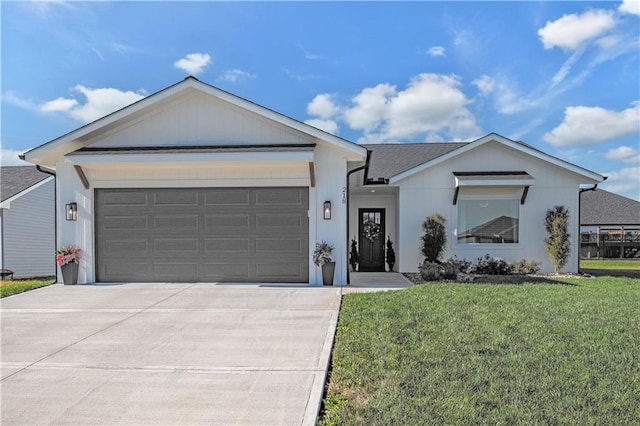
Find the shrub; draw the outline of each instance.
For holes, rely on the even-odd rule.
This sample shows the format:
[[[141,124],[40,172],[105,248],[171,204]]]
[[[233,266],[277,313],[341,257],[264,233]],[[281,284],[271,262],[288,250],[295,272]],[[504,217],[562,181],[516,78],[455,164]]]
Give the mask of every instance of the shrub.
[[[447,264],[450,264],[454,266],[456,266],[455,267],[459,273],[466,273],[472,265],[472,263],[471,262],[466,260],[467,259],[458,259],[455,255],[454,257],[450,258],[443,263]]]
[[[502,259],[493,258],[488,253],[484,257],[478,258],[477,263],[471,267],[469,272],[482,275],[508,275],[513,273],[513,268],[510,263]]]
[[[421,272],[422,279],[426,281],[436,281],[441,280],[444,276],[444,271],[443,267],[439,264],[434,262],[430,262],[425,260],[422,265]]]
[[[422,227],[424,232],[421,238],[422,242],[421,249],[422,254],[427,262],[438,262],[444,251],[447,240],[446,229],[445,227],[446,221],[442,215],[435,213],[424,220]]]
[[[389,267],[389,271],[393,271],[394,263],[395,265],[396,259],[395,252],[393,248],[393,244],[391,240],[389,235],[386,244],[386,263],[387,263]]]
[[[535,274],[539,272],[541,264],[542,263],[534,260],[530,261],[524,260],[526,259],[522,259],[512,264],[514,274],[522,275]]]
[[[353,270],[354,271],[358,271],[357,270],[359,263],[359,253],[357,247],[357,243],[355,237],[351,240],[351,244],[350,257],[349,262]]]
[[[545,241],[545,248],[554,266],[556,274],[567,264],[570,251],[570,235],[568,231],[569,211],[563,206],[555,206],[554,208],[547,210],[545,218],[545,226],[547,234]]]

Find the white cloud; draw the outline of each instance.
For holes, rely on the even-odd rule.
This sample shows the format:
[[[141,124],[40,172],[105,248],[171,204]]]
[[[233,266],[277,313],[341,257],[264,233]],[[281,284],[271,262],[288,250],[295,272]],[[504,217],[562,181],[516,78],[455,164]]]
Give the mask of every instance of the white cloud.
[[[333,120],[313,119],[303,121],[307,124],[329,133],[337,134],[338,130],[338,126],[337,122]]]
[[[581,14],[567,14],[554,21],[548,21],[544,27],[538,30],[538,34],[543,44],[545,49],[550,49],[556,46],[565,49],[575,50],[582,46],[585,42],[599,36],[615,26],[614,12],[609,10],[594,9],[596,10],[589,10]]]
[[[632,107],[619,112],[609,110],[599,107],[573,106],[565,109],[564,121],[557,127],[544,135],[544,140],[556,146],[584,146],[640,132],[640,101],[635,101]]]
[[[623,168],[618,171],[614,171],[602,173],[603,175],[609,178],[598,187],[600,187],[609,191],[617,193],[640,201],[640,167],[635,167]]]
[[[311,60],[319,60],[323,58],[322,55],[311,53],[305,49],[303,45],[299,43],[298,41],[297,46],[303,53],[305,58]]]
[[[625,146],[619,146],[619,147],[611,149],[604,155],[608,159],[620,161],[632,164],[636,163],[640,163],[640,152],[636,148]]]
[[[430,56],[435,57],[441,56],[445,56],[445,52],[447,50],[442,46],[432,46],[427,52]]]
[[[623,0],[622,4],[618,7],[618,11],[625,13],[637,15],[640,15],[640,0]]]
[[[398,92],[395,87],[388,84],[380,84],[372,88],[366,88],[353,98],[353,106],[344,112],[344,119],[351,128],[365,131],[362,141],[373,142],[381,142],[403,140],[412,140],[421,136],[437,137],[446,134],[449,139],[464,140],[477,136],[480,131],[473,115],[465,108],[469,101],[459,87],[460,82],[458,77],[435,74],[419,74],[413,78],[405,90]]]
[[[40,110],[44,112],[55,112],[62,113],[72,118],[82,122],[87,123],[95,120],[120,109],[145,97],[144,92],[122,91],[112,88],[107,88],[91,89],[81,85],[77,85],[74,89],[86,98],[86,101],[82,104],[74,98],[66,98],[60,97],[54,100],[46,102],[40,106]]]
[[[558,72],[553,76],[552,81],[552,87],[562,82],[569,73],[572,67],[575,63],[582,55],[584,52],[583,48],[574,52],[563,64]]]
[[[480,91],[481,95],[486,96],[494,91],[495,82],[493,78],[487,75],[482,75],[481,77],[474,80],[472,82]]]
[[[24,151],[19,151],[11,149],[0,148],[0,166],[26,166],[31,164],[19,159],[19,155],[23,154]]]
[[[190,74],[195,75],[200,74],[211,62],[211,58],[209,54],[199,53],[191,53],[193,54],[188,54],[183,58],[173,63],[175,67],[181,69]]]
[[[331,94],[317,94],[312,101],[308,104],[307,108],[307,112],[309,115],[313,115],[325,120],[329,119],[333,117],[340,112],[340,107],[334,103]]]
[[[249,72],[238,69],[231,69],[233,70],[228,70],[223,73],[219,78],[220,80],[233,83],[249,79],[252,79],[256,77],[256,74],[249,73]]]
[[[345,121],[351,128],[367,132],[371,132],[382,123],[385,117],[386,111],[393,96],[397,96],[395,87],[387,83],[383,83],[373,87],[364,89],[352,99],[354,106],[346,110],[344,114]]]

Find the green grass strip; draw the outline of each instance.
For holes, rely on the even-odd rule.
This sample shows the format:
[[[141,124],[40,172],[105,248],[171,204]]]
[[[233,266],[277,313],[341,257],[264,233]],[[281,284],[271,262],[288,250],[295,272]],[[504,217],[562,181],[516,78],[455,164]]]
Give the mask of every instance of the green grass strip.
[[[50,285],[54,283],[56,279],[47,279],[43,280],[8,280],[0,281],[0,297],[4,297],[28,291],[34,289]]]

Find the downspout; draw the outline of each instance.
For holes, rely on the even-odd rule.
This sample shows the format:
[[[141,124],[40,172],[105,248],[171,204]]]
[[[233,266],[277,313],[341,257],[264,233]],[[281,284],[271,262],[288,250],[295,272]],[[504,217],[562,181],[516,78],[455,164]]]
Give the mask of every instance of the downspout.
[[[346,231],[346,241],[347,257],[346,268],[347,286],[350,282],[349,266],[350,266],[349,258],[350,248],[349,250],[350,237],[349,233],[350,223],[349,188],[350,176],[354,173],[360,171],[365,170],[365,175],[368,170],[369,162],[371,154],[371,151],[367,150],[367,156],[365,162],[365,164],[347,172],[346,177],[346,220],[347,224]],[[363,181],[363,185],[367,182]]]
[[[55,253],[57,242],[57,236],[58,232],[57,225],[57,185],[56,174],[52,171],[44,168],[39,165],[36,165],[36,169],[41,172],[50,175],[54,177],[54,242],[53,253]],[[55,255],[52,255],[53,259],[55,275],[56,277],[56,284],[58,281],[57,268],[57,264],[55,259]]]
[[[578,218],[578,229],[579,227],[578,236],[579,241],[578,254],[578,263],[579,261],[578,269],[579,274],[580,272],[580,245],[581,245],[580,241],[581,237],[580,232],[581,222],[580,224],[581,210],[581,197],[582,193],[589,191],[595,191],[597,188],[599,184],[597,183],[592,186],[594,187],[581,189],[579,191]],[[604,177],[603,182],[607,180],[609,176],[602,176]]]

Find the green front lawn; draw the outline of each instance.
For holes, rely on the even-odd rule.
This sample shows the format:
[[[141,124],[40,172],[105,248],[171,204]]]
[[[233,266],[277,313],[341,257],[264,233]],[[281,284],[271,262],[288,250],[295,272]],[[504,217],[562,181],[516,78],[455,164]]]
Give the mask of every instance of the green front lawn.
[[[340,313],[329,387],[322,424],[637,424],[640,412],[640,279],[603,277],[595,279],[561,279],[566,284],[508,285],[457,284],[427,284],[400,291],[345,295]]]
[[[20,293],[37,288],[47,286],[53,284],[55,281],[54,277],[49,279],[43,279],[21,280],[6,280],[0,281],[0,297],[4,297]]]
[[[626,260],[612,259],[587,259],[589,260],[582,259],[580,262],[580,269],[603,270],[625,270],[640,271],[640,259],[630,259]]]

